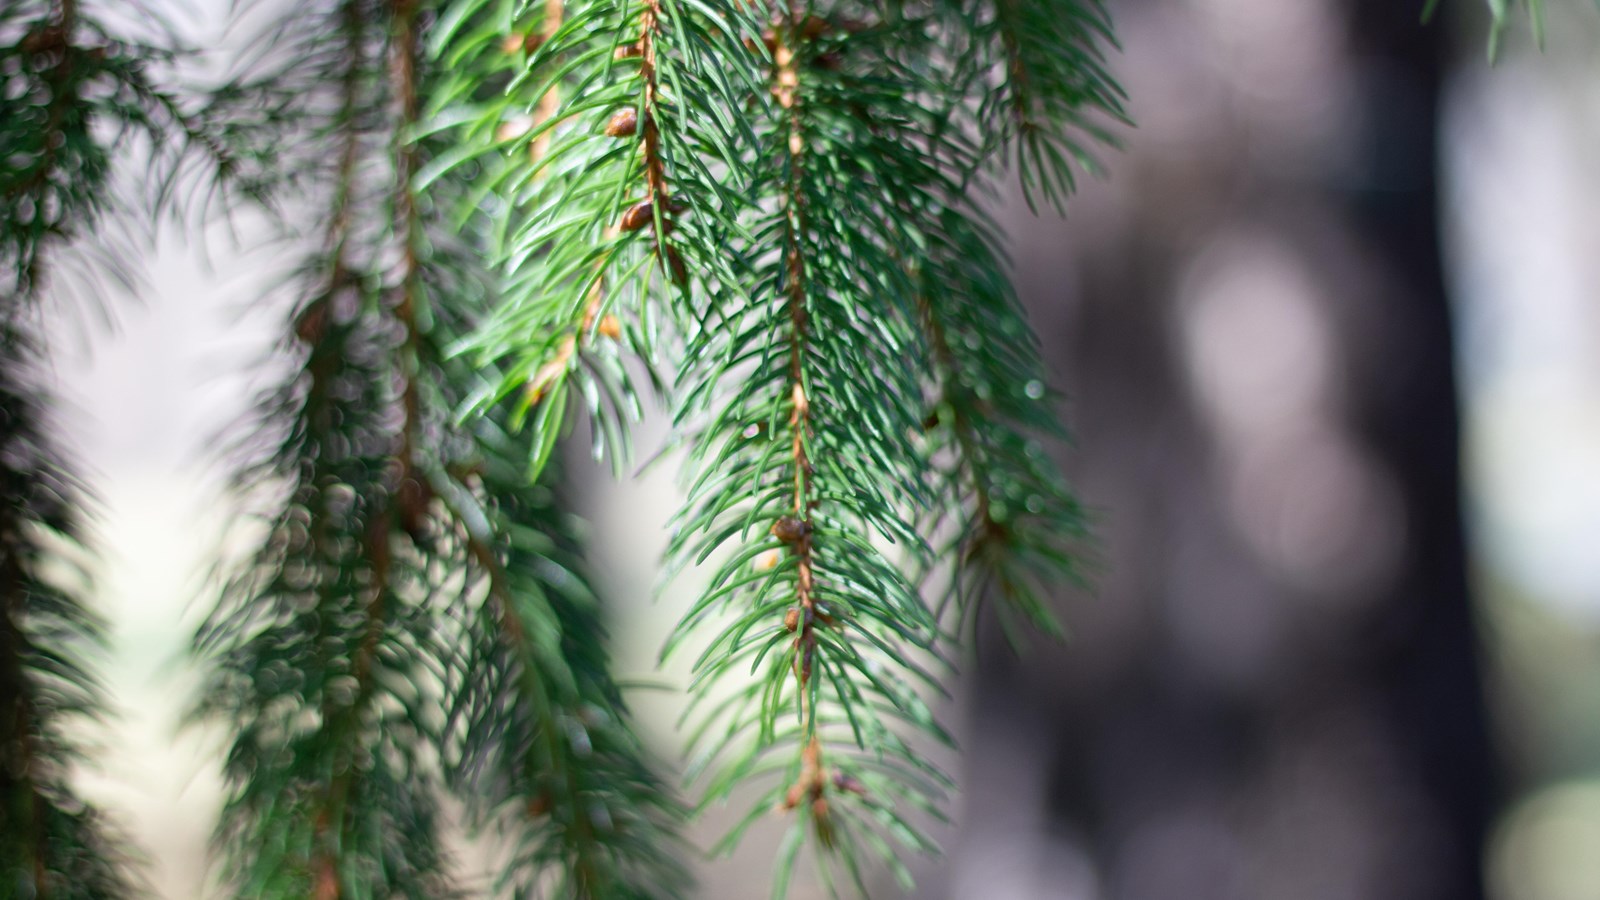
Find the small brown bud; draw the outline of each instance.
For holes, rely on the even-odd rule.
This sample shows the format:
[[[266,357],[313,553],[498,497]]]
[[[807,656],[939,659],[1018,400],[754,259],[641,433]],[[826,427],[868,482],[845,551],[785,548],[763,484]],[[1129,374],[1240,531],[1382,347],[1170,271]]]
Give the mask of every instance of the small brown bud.
[[[798,806],[806,792],[804,786],[800,784],[795,784],[788,789],[783,804],[783,809],[787,810],[791,810]]]
[[[809,525],[793,516],[783,516],[774,522],[771,528],[771,533],[781,541],[785,543],[794,543],[805,537],[810,531]]]
[[[835,833],[828,815],[828,807],[826,801],[820,797],[813,801],[812,810],[812,819],[818,841],[826,849],[832,849],[835,841]]]
[[[611,116],[605,128],[605,135],[613,137],[627,137],[636,133],[638,125],[638,114],[633,108],[625,108],[618,111]]]
[[[313,887],[311,897],[315,900],[328,900],[339,897],[342,891],[336,866],[331,856],[322,860],[317,870],[316,881]]]
[[[808,40],[814,40],[832,31],[832,24],[823,17],[813,15],[807,17],[800,27],[801,35]]]
[[[799,625],[801,613],[798,608],[791,607],[786,612],[784,620],[784,625],[787,631],[792,632],[796,631]]]
[[[634,231],[653,221],[653,203],[647,199],[636,203],[625,211],[619,221],[619,228],[624,231]]]
[[[613,340],[619,339],[621,332],[621,328],[619,320],[613,315],[608,314],[602,317],[597,327],[597,332],[602,335]]]
[[[643,49],[640,43],[635,42],[620,46],[614,51],[614,59],[619,60],[642,57]]]

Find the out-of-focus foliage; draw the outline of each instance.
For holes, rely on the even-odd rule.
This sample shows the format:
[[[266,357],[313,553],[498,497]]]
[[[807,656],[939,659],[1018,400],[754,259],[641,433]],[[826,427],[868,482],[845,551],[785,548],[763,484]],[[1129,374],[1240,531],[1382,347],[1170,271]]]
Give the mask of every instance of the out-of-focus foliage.
[[[289,287],[297,296],[285,345],[298,363],[282,385],[267,395],[238,445],[241,489],[265,489],[266,536],[197,638],[213,672],[198,713],[236,729],[226,766],[231,792],[221,832],[230,889],[244,896],[450,896],[455,889],[439,834],[439,793],[455,789],[473,822],[505,837],[509,847],[496,894],[600,898],[674,895],[687,882],[674,829],[682,811],[652,773],[610,676],[599,609],[584,577],[571,524],[550,488],[526,481],[528,441],[506,433],[503,414],[489,409],[462,426],[453,417],[484,376],[443,353],[491,309],[497,292],[482,265],[482,219],[448,220],[474,180],[464,171],[428,174],[452,148],[418,129],[419,106],[441,75],[422,50],[435,19],[426,3],[331,0],[286,6],[269,27],[262,53],[226,89],[212,116],[237,152],[241,173],[295,218],[309,208],[319,220]]]
[[[82,603],[83,572],[72,571],[73,559],[82,555],[78,536],[83,492],[45,431],[49,421],[35,377],[39,355],[17,320],[27,312],[15,307],[15,294],[3,298],[13,319],[0,326],[0,892],[18,897],[120,898],[132,890],[122,854],[98,812],[79,797],[69,782],[70,769],[80,753],[70,734],[76,721],[100,712],[99,686],[90,666],[90,654],[102,641],[100,621]]]
[[[77,794],[70,782],[84,720],[98,715],[102,707],[92,659],[103,638],[99,620],[83,601],[88,580],[80,535],[87,499],[67,457],[50,434],[47,358],[38,336],[42,309],[68,300],[63,281],[87,284],[95,293],[78,299],[104,309],[109,286],[134,282],[133,248],[113,238],[115,217],[146,222],[198,185],[225,181],[226,160],[212,150],[177,95],[157,85],[148,73],[171,59],[171,50],[116,38],[93,12],[67,0],[21,0],[0,6],[0,896],[103,899],[130,896],[134,880],[100,813]],[[112,185],[111,160],[141,139],[150,159],[143,197],[122,197]],[[91,264],[56,265],[68,249]]]
[[[1491,64],[1498,59],[1504,36],[1513,23],[1525,16],[1532,30],[1536,44],[1543,49],[1546,39],[1546,0],[1484,0],[1490,20],[1490,25],[1487,43],[1487,58]],[[1421,16],[1425,22],[1434,18],[1441,0],[1427,0]],[[1599,10],[1600,4],[1595,4]]]

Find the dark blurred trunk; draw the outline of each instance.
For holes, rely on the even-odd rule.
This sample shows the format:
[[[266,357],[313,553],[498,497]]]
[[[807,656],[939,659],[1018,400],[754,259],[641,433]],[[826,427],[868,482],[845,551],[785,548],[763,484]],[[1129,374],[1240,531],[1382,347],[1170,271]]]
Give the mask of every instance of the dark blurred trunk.
[[[1462,533],[1452,335],[1439,248],[1435,138],[1444,30],[1419,26],[1415,3],[1375,0],[1328,5],[1337,78],[1308,78],[1311,116],[1339,117],[1326,136],[1294,134],[1296,95],[1276,93],[1270,78],[1206,76],[1205,65],[1226,70],[1255,45],[1208,38],[1194,4],[1130,0],[1113,6],[1128,50],[1116,68],[1128,75],[1141,128],[1113,167],[1112,187],[1092,189],[1065,226],[1020,221],[1019,278],[1072,403],[1067,414],[1080,440],[1068,463],[1087,500],[1102,513],[1099,587],[1062,605],[1074,638],[1064,650],[1038,647],[1018,661],[994,637],[983,651],[966,749],[969,819],[950,896],[966,896],[1006,834],[1035,844],[1036,856],[1011,862],[1036,869],[997,895],[1137,900],[1472,900],[1483,896],[1481,843],[1492,812],[1493,776]],[[1301,400],[1292,385],[1311,366],[1326,376]]]

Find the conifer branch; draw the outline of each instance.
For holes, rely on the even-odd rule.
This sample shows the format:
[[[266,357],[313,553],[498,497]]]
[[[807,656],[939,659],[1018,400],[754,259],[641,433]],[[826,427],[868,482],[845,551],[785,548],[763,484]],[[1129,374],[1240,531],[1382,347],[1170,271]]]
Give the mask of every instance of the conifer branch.
[[[82,489],[61,466],[59,452],[43,433],[45,422],[38,387],[22,380],[38,360],[14,320],[0,334],[0,411],[5,429],[0,435],[0,489],[6,502],[0,510],[0,877],[16,889],[47,900],[124,897],[133,889],[124,854],[100,814],[77,794],[70,782],[69,768],[80,752],[68,734],[71,721],[98,715],[102,702],[85,651],[97,648],[103,640],[101,623],[82,603],[77,590],[46,574],[51,565],[78,548],[76,534]]]
[[[984,24],[970,31],[974,39],[972,57],[963,65],[976,67],[981,82],[990,82],[977,106],[976,125],[987,140],[985,155],[997,155],[1019,175],[1029,206],[1034,206],[1041,197],[1059,212],[1075,189],[1076,167],[1092,173],[1101,171],[1091,145],[1116,146],[1117,140],[1109,125],[1130,123],[1124,107],[1124,95],[1106,67],[1104,48],[1116,46],[1110,22],[1100,0],[1068,0],[1059,3],[1036,0],[982,0],[967,13]]]
[[[861,885],[868,855],[909,879],[895,848],[931,849],[922,831],[951,782],[923,761],[917,740],[948,741],[926,699],[942,690],[945,656],[980,595],[994,587],[1025,618],[1050,623],[1035,587],[1075,563],[1076,506],[1035,439],[1053,432],[1038,358],[994,247],[995,230],[965,195],[1011,154],[1030,192],[1059,203],[1085,159],[1076,131],[1105,138],[1099,118],[1121,118],[1120,95],[1103,68],[1102,44],[1111,40],[1098,4],[1073,0],[1058,23],[1054,6],[1021,0],[867,8],[853,2],[776,4],[715,7],[664,0],[627,3],[619,15],[573,0],[564,26],[506,77],[506,98],[435,114],[509,139],[513,173],[523,140],[550,142],[529,176],[499,175],[508,242],[501,258],[509,301],[469,345],[483,366],[511,361],[495,398],[522,387],[531,411],[537,469],[565,423],[567,391],[583,390],[596,434],[613,449],[626,439],[625,407],[636,395],[612,359],[653,360],[663,347],[677,360],[675,443],[689,451],[688,505],[674,520],[667,568],[674,573],[716,557],[709,584],[669,637],[664,655],[698,643],[690,710],[691,779],[701,781],[701,807],[722,802],[744,784],[758,785],[756,807],[717,847],[727,848],[767,810],[800,808],[781,851],[775,891],[781,895],[806,834],[817,836],[826,880]],[[602,312],[626,313],[616,347],[585,341]],[[935,611],[913,585],[944,569],[952,588]],[[546,121],[525,113],[560,84],[561,110]],[[462,28],[453,59],[468,60],[478,39]],[[675,330],[655,338],[648,323],[664,307]],[[694,215],[674,222],[672,199],[685,197]],[[638,135],[637,150],[605,141]],[[607,356],[602,379],[585,367]],[[957,629],[941,625],[953,603]]]
[[[710,108],[732,111],[744,96],[739,89],[758,80],[749,65],[712,73],[704,67],[717,53],[741,59],[748,11],[724,0],[672,8],[644,0],[619,5],[577,0],[566,4],[560,29],[545,29],[531,51],[523,38],[514,54],[491,53],[477,30],[463,26],[442,32],[449,58],[476,63],[446,95],[473,102],[437,111],[437,118],[466,125],[461,136],[477,142],[475,154],[448,161],[451,168],[476,158],[505,199],[497,207],[505,302],[466,347],[483,366],[505,367],[506,378],[483,404],[519,391],[535,435],[532,470],[543,467],[566,423],[569,397],[580,396],[592,420],[596,457],[609,454],[617,470],[626,463],[629,422],[640,414],[640,393],[625,360],[641,360],[656,389],[663,387],[653,364],[673,325],[680,324],[693,302],[662,303],[672,286],[687,292],[692,275],[711,281],[732,272],[723,239],[743,198],[725,182],[745,164],[735,145],[733,117],[700,115]],[[521,16],[513,3],[501,21]]]
[[[1012,311],[1018,307],[1007,283],[991,278],[1000,266],[981,227],[954,210],[945,213],[944,242],[936,242],[915,273],[925,286],[921,296],[922,322],[930,350],[936,401],[926,425],[931,463],[949,497],[924,527],[931,532],[953,517],[955,533],[949,545],[933,557],[948,584],[937,613],[960,633],[968,630],[983,599],[992,592],[1001,599],[1001,621],[1015,641],[1023,623],[1052,634],[1060,630],[1042,595],[1048,588],[1081,578],[1078,559],[1086,536],[1083,511],[1037,439],[1061,434],[1051,413],[1043,366],[1031,336]]]
[[[799,780],[789,788],[783,805],[792,809],[803,802],[819,838],[826,846],[832,843],[816,708],[809,691],[818,645],[817,637],[818,617],[812,553],[812,468],[807,451],[811,428],[811,410],[806,388],[807,286],[802,236],[806,229],[804,188],[805,138],[800,100],[800,79],[795,50],[788,39],[799,36],[803,16],[792,2],[783,29],[775,31],[774,59],[777,103],[788,116],[788,180],[783,196],[784,240],[789,328],[789,372],[794,483],[793,514],[772,524],[774,535],[790,544],[796,561],[795,606],[792,613],[786,613],[785,626],[796,633],[791,665],[797,684],[803,742]]]
[[[115,39],[96,18],[81,11],[74,0],[22,1],[0,6],[0,141],[6,162],[0,170],[0,880],[8,894],[63,900],[129,896],[136,884],[119,841],[97,811],[74,790],[70,770],[82,752],[73,730],[102,712],[100,689],[93,672],[93,652],[103,648],[103,625],[84,603],[88,579],[79,531],[88,497],[50,433],[50,392],[41,382],[49,360],[38,331],[42,311],[73,301],[75,285],[91,289],[77,299],[104,305],[100,278],[132,282],[134,267],[117,243],[117,228],[136,227],[161,212],[183,177],[211,147],[197,139],[178,96],[151,83],[145,69],[171,57],[168,49]],[[136,134],[150,139],[151,209],[141,209],[114,193],[110,176],[112,155]],[[95,238],[100,266],[70,266],[62,260],[82,239]]]
[[[419,281],[410,146],[395,135],[416,108],[414,7],[401,1],[387,7],[346,0],[284,26],[308,28],[307,54],[259,77],[259,92],[294,94],[292,78],[314,79],[299,101],[314,109],[323,84],[337,84],[336,104],[307,131],[320,146],[301,157],[312,176],[331,155],[326,251],[314,251],[305,268],[308,292],[294,312],[293,337],[304,346],[301,369],[265,399],[257,424],[238,452],[257,457],[241,474],[241,484],[283,478],[288,491],[256,556],[229,585],[196,642],[213,667],[198,713],[238,727],[226,770],[232,789],[219,837],[233,862],[228,879],[233,890],[248,896],[304,895],[325,900],[373,893],[420,897],[453,896],[438,845],[433,773],[422,761],[437,725],[430,719],[433,622],[428,610],[435,560],[424,529],[427,503],[412,472],[420,419],[415,314]],[[391,155],[393,228],[399,256],[392,300],[379,291],[381,244],[373,244],[373,204],[386,194],[368,188],[370,139],[384,136]],[[293,186],[301,176],[285,167],[278,183]],[[363,111],[386,106],[393,112],[373,118]]]
[[[444,75],[422,52],[433,19],[421,0],[348,0],[327,12],[345,22],[347,41],[332,53],[308,39],[302,57],[239,85],[285,98],[279,110],[314,139],[289,160],[304,160],[304,172],[264,170],[283,192],[333,196],[327,258],[304,267],[307,273],[332,272],[331,285],[318,280],[295,318],[306,364],[262,409],[257,435],[286,435],[240,478],[285,477],[291,489],[263,547],[200,636],[201,650],[214,659],[214,678],[202,711],[240,727],[229,771],[235,789],[223,837],[239,864],[237,890],[334,898],[363,893],[435,897],[452,891],[435,832],[436,784],[458,791],[475,826],[497,825],[511,853],[500,887],[522,893],[557,884],[563,897],[599,898],[673,895],[685,881],[675,834],[679,807],[653,775],[609,673],[597,604],[582,583],[575,543],[548,490],[525,482],[526,445],[506,437],[502,412],[492,409],[463,426],[452,415],[485,382],[443,351],[491,311],[495,292],[479,262],[486,242],[483,216],[446,220],[473,188],[466,174],[439,168],[452,149],[422,122],[422,98]],[[290,816],[261,802],[272,787],[286,782],[306,801]],[[313,94],[291,104],[300,77],[312,92],[336,83],[341,97],[330,116]],[[284,697],[280,659],[298,683],[323,687]],[[282,835],[264,843],[289,850],[275,856],[254,849],[263,832]],[[295,718],[312,703],[324,710],[318,725]],[[371,767],[339,765],[343,758],[373,760]]]

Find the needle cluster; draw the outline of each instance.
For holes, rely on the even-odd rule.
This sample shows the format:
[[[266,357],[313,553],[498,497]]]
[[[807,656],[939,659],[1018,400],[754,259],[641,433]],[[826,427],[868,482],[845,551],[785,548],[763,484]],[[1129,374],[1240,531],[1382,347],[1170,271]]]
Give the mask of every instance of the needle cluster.
[[[498,213],[506,302],[465,345],[483,366],[506,365],[496,397],[520,397],[538,448],[550,447],[573,418],[567,397],[580,398],[599,453],[623,460],[642,371],[675,411],[671,444],[685,452],[687,504],[674,521],[667,569],[710,568],[707,584],[668,639],[666,652],[695,647],[689,714],[691,770],[703,808],[737,795],[754,802],[721,849],[774,809],[792,819],[774,883],[779,896],[809,835],[833,889],[866,891],[865,863],[879,861],[909,882],[899,851],[934,849],[924,826],[940,817],[951,779],[924,760],[928,743],[951,743],[933,712],[966,626],[985,599],[996,598],[1008,622],[1054,626],[1040,589],[1076,575],[1082,515],[1040,441],[1058,434],[1043,366],[1012,289],[998,231],[981,204],[1002,170],[1019,174],[1028,197],[1059,205],[1122,113],[1119,91],[1104,67],[1110,25],[1094,2],[770,3],[663,0],[543,4],[458,0],[441,50],[462,86],[443,95],[434,120],[478,145],[460,156],[486,168],[482,204]]]

